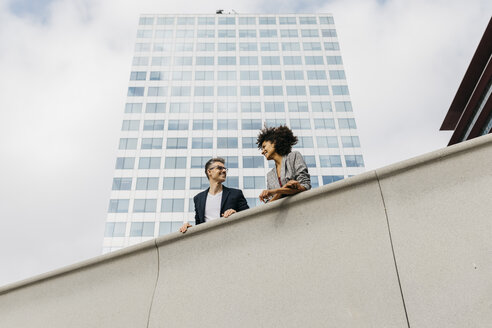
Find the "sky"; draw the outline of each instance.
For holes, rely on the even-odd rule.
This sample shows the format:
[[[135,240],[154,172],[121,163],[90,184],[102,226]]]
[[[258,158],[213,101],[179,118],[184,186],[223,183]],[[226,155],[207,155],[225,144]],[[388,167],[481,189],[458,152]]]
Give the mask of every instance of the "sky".
[[[0,286],[100,255],[120,129],[139,14],[144,13],[215,13],[216,9],[232,9],[240,13],[333,13],[335,21],[367,170],[374,169],[445,147],[451,135],[439,129],[492,13],[492,2],[488,0],[339,0],[273,1],[245,0],[213,1],[183,0],[178,2],[145,0],[134,1],[112,0],[0,0]]]

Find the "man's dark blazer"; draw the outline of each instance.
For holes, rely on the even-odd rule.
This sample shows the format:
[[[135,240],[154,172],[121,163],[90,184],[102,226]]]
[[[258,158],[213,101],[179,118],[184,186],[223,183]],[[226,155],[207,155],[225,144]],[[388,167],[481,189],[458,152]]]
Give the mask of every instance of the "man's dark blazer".
[[[223,186],[222,194],[221,207],[220,214],[222,215],[225,211],[229,209],[233,209],[237,212],[248,209],[249,207],[245,198],[242,191],[238,189],[230,188]],[[195,206],[195,224],[197,225],[205,222],[205,211],[206,199],[210,188],[206,189],[198,194],[193,198]]]

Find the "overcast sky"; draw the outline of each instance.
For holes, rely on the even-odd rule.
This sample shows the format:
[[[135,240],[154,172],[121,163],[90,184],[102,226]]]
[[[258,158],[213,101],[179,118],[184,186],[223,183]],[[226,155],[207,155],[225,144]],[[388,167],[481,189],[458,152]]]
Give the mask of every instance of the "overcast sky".
[[[438,131],[492,13],[492,1],[488,0],[373,0],[295,1],[289,0],[183,1],[61,0],[0,0],[0,286],[101,254],[105,217],[108,205],[116,152],[139,13],[214,13],[217,8],[233,9],[240,13],[333,13],[340,43],[367,169],[374,169],[446,146],[451,133]]]

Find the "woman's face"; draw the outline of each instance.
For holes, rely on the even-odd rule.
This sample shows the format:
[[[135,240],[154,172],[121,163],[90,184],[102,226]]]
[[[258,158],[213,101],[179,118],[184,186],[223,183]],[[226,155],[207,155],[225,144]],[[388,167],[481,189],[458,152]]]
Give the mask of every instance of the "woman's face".
[[[273,159],[274,154],[276,153],[274,143],[273,143],[269,141],[264,141],[262,144],[262,155],[264,155],[265,156],[267,160],[269,160]]]

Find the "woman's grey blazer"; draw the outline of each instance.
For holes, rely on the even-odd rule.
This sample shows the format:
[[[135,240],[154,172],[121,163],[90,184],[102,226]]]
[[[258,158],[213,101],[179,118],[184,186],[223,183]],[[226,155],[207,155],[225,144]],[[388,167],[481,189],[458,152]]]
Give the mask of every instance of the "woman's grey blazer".
[[[311,188],[310,175],[306,164],[301,154],[297,151],[292,151],[287,155],[282,157],[281,172],[281,181],[283,186],[290,180],[296,180],[304,187],[308,190]],[[276,168],[273,168],[267,175],[267,189],[275,189],[280,188]]]

